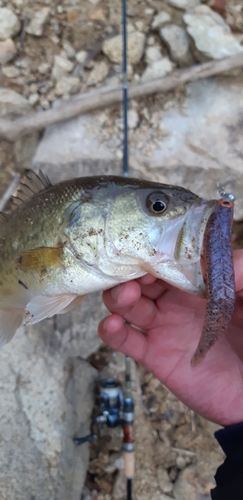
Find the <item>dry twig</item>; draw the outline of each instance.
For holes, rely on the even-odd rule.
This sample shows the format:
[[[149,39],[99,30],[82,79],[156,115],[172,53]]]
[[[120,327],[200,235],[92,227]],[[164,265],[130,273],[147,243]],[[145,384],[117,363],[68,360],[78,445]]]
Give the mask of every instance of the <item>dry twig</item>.
[[[10,141],[14,141],[27,134],[37,130],[41,130],[49,125],[62,121],[67,120],[79,115],[109,106],[122,101],[122,87],[120,86],[114,89],[107,87],[100,88],[75,97],[67,103],[61,105],[46,111],[41,111],[36,113],[32,113],[20,118],[13,120],[0,120],[0,137]],[[129,98],[137,98],[146,95],[169,91],[183,84],[200,79],[221,74],[237,68],[243,67],[243,52],[236,55],[223,59],[200,64],[184,69],[175,71],[166,77],[147,82],[136,84],[132,84],[129,88]]]

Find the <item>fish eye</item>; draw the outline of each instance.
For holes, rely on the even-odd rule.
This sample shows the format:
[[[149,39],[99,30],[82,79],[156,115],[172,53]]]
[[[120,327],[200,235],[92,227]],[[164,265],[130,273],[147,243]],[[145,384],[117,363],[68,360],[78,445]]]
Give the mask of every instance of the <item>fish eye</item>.
[[[166,202],[165,201],[159,193],[153,193],[147,197],[146,204],[146,205],[149,210],[151,214],[156,215],[161,215],[166,210],[167,206]]]

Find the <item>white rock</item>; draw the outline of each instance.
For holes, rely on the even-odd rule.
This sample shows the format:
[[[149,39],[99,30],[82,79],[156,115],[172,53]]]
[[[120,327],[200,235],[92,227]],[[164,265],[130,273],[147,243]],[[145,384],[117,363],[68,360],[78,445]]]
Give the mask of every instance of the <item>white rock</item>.
[[[15,116],[27,113],[30,109],[27,100],[23,96],[12,90],[7,88],[0,88],[0,116],[3,117],[11,115]]]
[[[165,11],[160,11],[154,18],[152,24],[152,29],[156,29],[159,28],[165,24],[171,21],[171,15]]]
[[[128,60],[129,64],[137,64],[141,59],[144,51],[145,41],[145,34],[137,31],[132,31],[134,32],[129,33],[127,38],[128,56]],[[122,35],[118,35],[114,37],[104,41],[102,46],[102,50],[113,63],[122,64]]]
[[[35,13],[33,18],[31,19],[29,24],[26,29],[26,32],[33,35],[38,36],[42,36],[44,28],[44,26],[49,16],[50,12],[50,8],[49,7],[45,7],[40,10],[39,10]]]
[[[84,63],[86,59],[88,54],[87,51],[86,51],[83,50],[75,54],[75,57],[76,59],[79,64],[83,64]]]
[[[15,78],[19,76],[20,74],[20,73],[19,69],[14,66],[4,66],[3,65],[2,70],[3,75],[7,77],[8,78]]]
[[[141,79],[142,81],[146,81],[154,79],[161,77],[163,77],[172,71],[174,67],[174,65],[170,60],[168,57],[164,57],[164,58],[149,65],[144,72]]]
[[[134,24],[137,30],[143,32],[145,28],[145,24],[144,21],[140,20],[137,21],[136,20]]]
[[[200,60],[207,58],[212,59],[218,59],[230,56],[237,53],[243,52],[243,48],[230,31],[229,27],[219,15],[211,10],[207,5],[201,5],[196,8],[193,13],[188,13],[183,16],[184,20],[187,25],[187,31],[193,39],[198,53],[194,55]]]
[[[20,29],[20,22],[18,18],[15,13],[10,10],[10,9],[3,7],[4,8],[0,8],[0,40],[5,40],[9,38],[11,38],[18,34],[18,33]]]
[[[65,41],[63,44],[63,48],[65,51],[68,57],[73,58],[75,55],[75,50],[72,46],[68,41]]]
[[[80,87],[80,82],[79,78],[71,76],[63,76],[57,83],[55,89],[55,93],[58,97],[59,96],[66,94],[70,94],[74,93],[78,91]]]
[[[12,39],[8,38],[10,39],[8,39],[4,41],[0,41],[0,64],[5,64],[12,60],[16,54],[17,52],[16,47]]]
[[[36,104],[39,100],[39,94],[37,93],[33,93],[35,94],[31,94],[28,99],[29,104],[32,106]]]
[[[46,499],[60,499],[77,500],[80,496],[85,478],[88,459],[88,446],[76,447],[73,441],[73,435],[89,434],[90,416],[93,404],[94,382],[97,373],[88,363],[74,358],[68,360],[65,356],[61,356],[58,349],[51,351],[48,337],[33,329],[26,334],[22,327],[12,342],[0,351],[1,396],[4,403],[0,409],[1,443],[1,472],[4,478],[0,488],[0,500],[12,500],[23,499],[27,496],[18,492],[28,491],[27,498]],[[49,334],[49,339],[53,332],[49,322]],[[19,459],[20,449],[25,461]]]
[[[190,41],[188,36],[185,30],[179,26],[172,24],[170,24],[160,29],[160,36],[167,46],[168,47],[170,56],[173,61],[177,63],[182,67],[189,66],[193,64],[193,60],[192,56],[190,52]]]
[[[167,3],[172,6],[181,9],[186,10],[191,9],[199,5],[201,0],[167,0]]]
[[[40,74],[44,74],[48,73],[49,69],[50,69],[50,65],[47,63],[44,62],[42,63],[38,66],[38,70]]]
[[[130,109],[128,112],[128,128],[131,129],[135,129],[137,126],[139,121],[139,117],[138,112],[134,109]]]
[[[40,104],[43,109],[46,110],[50,108],[50,104],[48,100],[45,96],[41,96],[40,99]]]
[[[87,85],[90,86],[95,85],[100,82],[104,80],[107,76],[109,72],[109,64],[105,61],[97,61],[99,62],[95,62],[94,66],[89,75],[87,81]]]
[[[150,46],[148,47],[147,47],[145,55],[145,60],[147,64],[149,64],[159,60],[162,58],[161,49],[161,47],[159,46]]]
[[[147,40],[147,46],[151,46],[155,44],[155,37],[153,36],[149,36]]]
[[[145,8],[144,10],[144,14],[149,15],[153,15],[154,11],[154,9],[150,7],[149,8]]]
[[[54,57],[54,65],[52,69],[52,78],[55,82],[60,80],[62,76],[66,76],[67,74],[73,70],[74,64],[74,63],[58,55]]]

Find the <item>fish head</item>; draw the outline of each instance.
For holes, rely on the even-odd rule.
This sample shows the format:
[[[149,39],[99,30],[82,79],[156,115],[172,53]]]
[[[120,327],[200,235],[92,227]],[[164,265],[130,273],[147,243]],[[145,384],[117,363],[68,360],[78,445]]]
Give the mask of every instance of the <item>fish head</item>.
[[[154,275],[184,290],[203,296],[205,295],[205,286],[201,262],[201,258],[203,251],[203,238],[208,219],[212,212],[218,204],[217,200],[206,201],[184,188],[147,182],[148,183],[137,189],[125,190],[113,199],[107,219],[107,233],[113,246],[112,258],[119,262],[126,257],[137,262],[141,269]]]
[[[141,276],[146,273],[150,273],[184,290],[200,295],[205,296],[205,286],[200,261],[203,251],[203,238],[206,225],[209,217],[218,202],[216,200],[206,201],[185,188],[136,179],[109,176],[100,178],[90,178],[86,188],[82,182],[80,198],[68,210],[68,223],[65,230],[71,250],[90,271],[102,274],[104,278],[113,277],[116,282],[126,281]]]

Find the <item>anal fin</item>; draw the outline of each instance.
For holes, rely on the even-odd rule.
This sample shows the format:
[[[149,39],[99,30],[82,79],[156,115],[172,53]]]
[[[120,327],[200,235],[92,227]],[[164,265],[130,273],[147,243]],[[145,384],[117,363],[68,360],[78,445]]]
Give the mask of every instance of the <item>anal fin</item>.
[[[21,324],[23,319],[24,313],[23,309],[6,308],[4,309],[0,309],[0,348],[6,344],[10,341]]]

